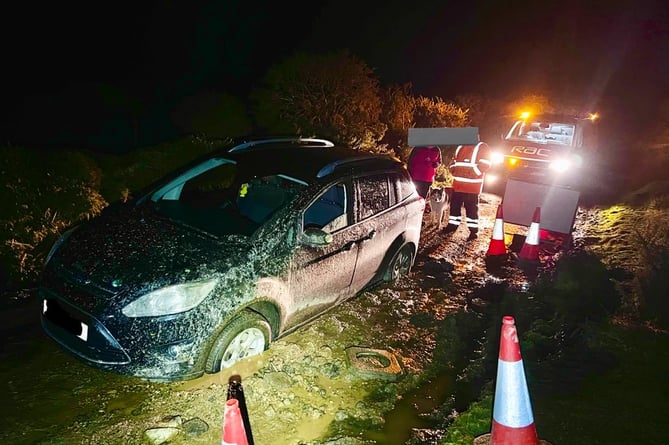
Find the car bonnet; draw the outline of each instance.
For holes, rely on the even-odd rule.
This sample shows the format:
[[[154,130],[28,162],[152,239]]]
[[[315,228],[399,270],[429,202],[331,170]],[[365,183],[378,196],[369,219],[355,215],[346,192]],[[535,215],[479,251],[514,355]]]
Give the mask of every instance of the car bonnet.
[[[246,262],[250,244],[245,236],[233,235],[218,239],[195,230],[169,221],[143,209],[129,208],[108,212],[84,224],[73,233],[53,257],[53,267],[64,269],[77,280],[95,284],[111,291],[140,291],[171,284],[205,278]]]

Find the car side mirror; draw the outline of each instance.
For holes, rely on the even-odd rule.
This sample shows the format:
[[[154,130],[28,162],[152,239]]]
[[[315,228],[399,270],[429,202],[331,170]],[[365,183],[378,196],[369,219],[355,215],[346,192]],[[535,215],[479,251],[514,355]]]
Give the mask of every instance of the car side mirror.
[[[306,245],[314,247],[323,247],[328,245],[332,243],[333,239],[332,235],[319,228],[309,227],[305,228],[300,237],[300,243]]]

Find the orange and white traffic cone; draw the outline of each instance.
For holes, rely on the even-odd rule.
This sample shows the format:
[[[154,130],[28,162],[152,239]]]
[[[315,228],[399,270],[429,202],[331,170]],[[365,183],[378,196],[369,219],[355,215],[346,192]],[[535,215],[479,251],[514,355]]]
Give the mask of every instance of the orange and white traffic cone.
[[[515,319],[511,316],[503,316],[502,325],[493,411],[491,432],[474,438],[474,445],[550,445],[548,441],[538,440],[520,351],[519,341],[515,325]]]
[[[496,219],[493,228],[492,237],[487,251],[486,256],[493,256],[506,255],[507,253],[504,237],[504,233],[503,208],[501,202],[497,209]]]
[[[525,241],[518,255],[519,259],[528,261],[537,262],[539,261],[539,245],[540,241],[539,237],[540,225],[540,207],[536,207]]]
[[[538,440],[523,365],[515,322],[513,316],[503,316],[498,363],[490,445],[512,444],[517,445],[538,445]]]
[[[224,416],[224,421],[222,439],[222,445],[248,445],[248,443],[239,406],[239,403],[237,399],[231,398],[226,401]]]

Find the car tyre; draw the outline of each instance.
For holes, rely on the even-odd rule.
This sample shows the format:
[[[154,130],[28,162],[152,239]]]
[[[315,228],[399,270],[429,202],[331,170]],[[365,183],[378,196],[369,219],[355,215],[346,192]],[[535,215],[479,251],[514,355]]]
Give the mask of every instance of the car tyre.
[[[400,277],[409,275],[411,268],[413,257],[413,250],[410,245],[404,245],[393,257],[389,264],[384,277],[384,280],[388,282],[396,282]]]
[[[205,372],[210,373],[215,373],[232,366],[242,359],[259,354],[268,348],[272,339],[271,328],[268,322],[258,314],[250,312],[242,312],[225,326],[216,339],[210,351],[205,364]]]

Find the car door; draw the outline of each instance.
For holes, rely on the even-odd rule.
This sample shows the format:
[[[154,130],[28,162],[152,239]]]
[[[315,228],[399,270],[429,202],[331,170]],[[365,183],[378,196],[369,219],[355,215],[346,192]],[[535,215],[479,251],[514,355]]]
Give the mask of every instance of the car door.
[[[357,177],[354,182],[354,187],[356,191],[356,203],[355,214],[359,237],[357,262],[353,280],[351,286],[352,292],[358,292],[366,286],[382,273],[383,261],[394,240],[403,230],[406,217],[404,208],[396,205],[397,199],[394,184],[391,184],[387,173]]]
[[[359,229],[353,223],[353,213],[350,183],[340,182],[328,187],[316,196],[301,214],[297,235],[298,243],[292,259],[289,283],[291,299],[286,322],[286,329],[314,317],[335,304],[351,295],[350,286],[356,264],[358,249]],[[307,229],[314,228],[332,239],[327,245],[314,245],[299,241]]]

